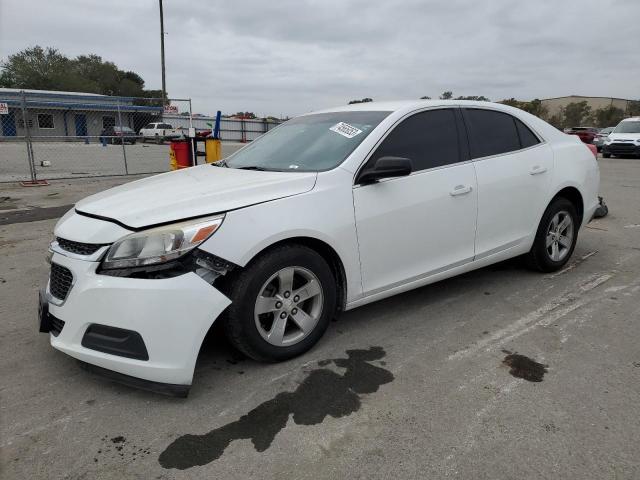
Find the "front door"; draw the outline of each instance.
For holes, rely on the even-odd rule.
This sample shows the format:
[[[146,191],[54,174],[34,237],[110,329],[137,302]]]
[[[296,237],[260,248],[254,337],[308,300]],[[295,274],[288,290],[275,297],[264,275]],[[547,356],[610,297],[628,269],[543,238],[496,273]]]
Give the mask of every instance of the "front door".
[[[76,136],[81,136],[79,137],[87,136],[87,124],[86,115],[84,114],[75,114],[75,126]]]
[[[369,162],[384,156],[411,158],[414,172],[408,176],[382,180],[372,184],[355,185],[353,190],[355,214],[360,255],[364,294],[370,295],[426,277],[469,262],[473,259],[477,209],[477,192],[474,166],[466,157],[466,150],[461,147],[462,126],[457,120],[456,109],[437,109],[416,113],[400,122],[380,144],[370,158]]]

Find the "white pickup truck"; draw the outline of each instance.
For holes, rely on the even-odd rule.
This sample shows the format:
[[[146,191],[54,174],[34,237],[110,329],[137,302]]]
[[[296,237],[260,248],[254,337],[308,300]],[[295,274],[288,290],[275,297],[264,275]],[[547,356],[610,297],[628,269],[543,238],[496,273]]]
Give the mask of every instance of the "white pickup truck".
[[[182,130],[173,128],[173,126],[167,123],[155,122],[153,123],[149,123],[140,130],[139,135],[142,141],[154,140],[158,143],[161,143],[166,140],[176,139],[184,137]]]

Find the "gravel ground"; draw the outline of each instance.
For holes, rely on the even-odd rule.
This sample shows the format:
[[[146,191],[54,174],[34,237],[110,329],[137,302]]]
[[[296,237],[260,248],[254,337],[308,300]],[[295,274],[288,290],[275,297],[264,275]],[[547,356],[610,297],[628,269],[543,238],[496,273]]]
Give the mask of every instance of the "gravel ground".
[[[302,357],[280,364],[257,364],[234,353],[216,331],[202,349],[190,397],[174,399],[128,388],[88,374],[75,361],[50,347],[46,335],[36,333],[36,291],[46,280],[45,252],[59,208],[83,196],[122,182],[123,178],[57,182],[48,187],[25,189],[6,185],[0,221],[0,376],[0,437],[2,478],[137,479],[265,478],[328,479],[352,478],[569,479],[640,479],[640,160],[601,160],[602,192],[612,213],[583,227],[573,258],[563,271],[547,275],[527,271],[516,260],[503,263],[371,304],[343,315],[314,349]],[[23,212],[41,208],[26,222]]]
[[[38,179],[52,179],[82,177],[101,175],[125,175],[125,165],[122,145],[111,145],[103,146],[99,143],[65,142],[33,142],[33,149]],[[134,145],[125,145],[128,173],[133,174],[155,173],[167,171],[169,167],[169,143],[160,145],[139,142]],[[30,178],[26,145],[21,142],[0,142],[0,182],[23,180]],[[228,156],[243,146],[243,143],[223,142],[223,156]],[[46,160],[52,164],[47,167],[41,167],[40,162]],[[205,161],[199,157],[199,162]]]

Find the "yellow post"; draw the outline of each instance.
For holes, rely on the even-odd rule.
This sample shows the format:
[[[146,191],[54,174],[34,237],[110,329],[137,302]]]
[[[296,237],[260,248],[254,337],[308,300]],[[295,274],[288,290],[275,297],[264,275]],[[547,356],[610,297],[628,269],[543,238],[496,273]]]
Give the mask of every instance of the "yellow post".
[[[173,143],[171,143],[170,146],[169,154],[170,162],[169,164],[170,170],[177,170],[177,162],[174,149],[173,148]]]
[[[207,138],[205,141],[205,158],[207,163],[213,163],[218,161],[222,159],[222,151],[221,142],[219,139]]]

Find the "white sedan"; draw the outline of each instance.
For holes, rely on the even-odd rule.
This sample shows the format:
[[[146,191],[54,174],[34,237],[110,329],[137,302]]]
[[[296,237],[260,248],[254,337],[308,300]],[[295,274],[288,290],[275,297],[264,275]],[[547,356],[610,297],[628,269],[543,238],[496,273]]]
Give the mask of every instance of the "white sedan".
[[[243,148],[220,165],[204,165],[135,181],[83,199],[57,223],[51,248],[51,275],[40,301],[40,330],[50,334],[51,346],[118,380],[176,395],[188,393],[201,343],[214,322],[222,322],[231,344],[256,360],[279,361],[302,354],[317,343],[337,313],[519,255],[532,267],[545,273],[562,268],[573,253],[580,227],[588,223],[598,205],[599,169],[593,154],[577,137],[564,134],[540,119],[518,109],[489,102],[431,101],[357,104],[304,115],[290,120]]]

